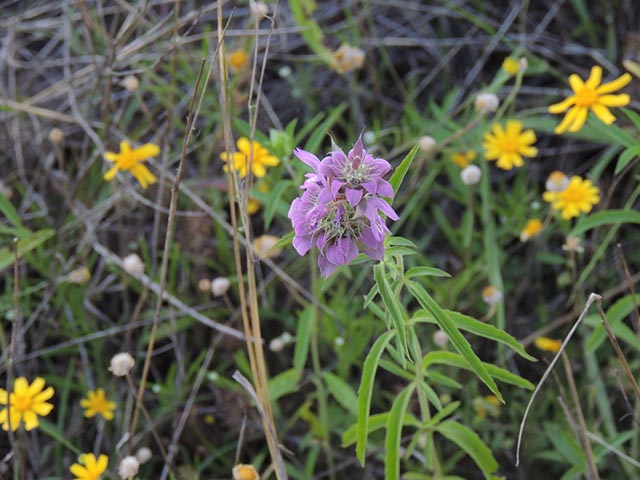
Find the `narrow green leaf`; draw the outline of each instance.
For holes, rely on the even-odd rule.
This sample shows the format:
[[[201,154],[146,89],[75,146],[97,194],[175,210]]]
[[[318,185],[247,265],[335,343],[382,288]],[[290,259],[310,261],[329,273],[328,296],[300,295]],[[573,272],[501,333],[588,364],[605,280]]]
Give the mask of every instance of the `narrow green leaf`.
[[[640,155],[640,145],[635,145],[637,146],[630,147],[624,150],[620,155],[617,162],[614,173],[617,174],[621,172],[632,160]]]
[[[408,281],[406,285],[411,294],[416,298],[422,307],[431,313],[441,329],[447,334],[452,344],[457,350],[467,361],[470,367],[487,386],[491,391],[495,395],[504,403],[503,398],[497,386],[485,367],[473,350],[469,343],[460,332],[446,313],[421,286],[413,281]]]
[[[6,216],[9,221],[19,230],[26,230],[23,225],[21,221],[17,212],[9,200],[0,192],[0,212]]]
[[[478,336],[496,341],[507,346],[527,360],[535,362],[536,358],[528,354],[520,343],[512,336],[496,327],[455,311],[445,310],[446,313],[458,329],[466,331]],[[420,310],[412,317],[411,321],[422,322],[437,323],[432,315],[428,312],[424,310]]]
[[[369,425],[368,429],[370,433],[384,428],[388,422],[389,412],[386,412],[378,414],[372,415],[369,418]],[[341,447],[347,447],[356,442],[357,428],[357,423],[353,423],[343,434]],[[422,425],[415,416],[408,412],[403,416],[403,425],[416,427],[420,427]]]
[[[298,384],[301,377],[300,371],[293,368],[281,373],[269,379],[268,384],[270,399],[274,401],[287,394],[292,393],[298,390]]]
[[[489,448],[474,431],[458,422],[451,420],[447,420],[436,426],[436,431],[457,445],[471,457],[482,472],[486,479],[490,479],[492,474],[498,469],[498,464]]]
[[[405,319],[405,313],[403,308],[398,299],[397,295],[393,294],[383,263],[379,263],[374,268],[374,278],[379,289],[381,297],[394,325],[399,334],[398,339],[402,348],[402,353],[408,353]]]
[[[401,162],[395,170],[391,177],[389,181],[392,186],[395,194],[397,193],[399,188],[407,173],[413,161],[418,150],[418,145],[415,145],[413,148]]]
[[[368,424],[371,401],[375,377],[380,358],[385,348],[396,333],[395,331],[388,331],[379,337],[373,345],[365,360],[363,370],[361,382],[358,393],[358,409],[357,430],[356,453],[361,465],[365,466],[365,455],[368,433]]]
[[[605,311],[605,315],[616,337],[622,339],[640,351],[640,342],[635,334],[628,335],[630,329],[622,322],[635,308],[635,304],[640,304],[640,294],[628,295],[619,299]],[[594,321],[595,325],[593,332],[587,341],[585,348],[587,352],[593,352],[597,350],[607,338],[606,332],[598,316]],[[591,324],[591,322],[586,323]]]
[[[640,212],[633,210],[606,210],[592,214],[581,219],[573,229],[570,235],[577,236],[596,227],[606,225],[614,225],[626,223],[640,224]]]
[[[296,333],[296,342],[294,352],[294,356],[293,365],[295,369],[301,372],[306,364],[313,325],[313,306],[310,306],[301,313],[298,323]]]
[[[400,480],[400,448],[402,428],[402,419],[405,415],[409,400],[416,385],[412,383],[405,388],[395,399],[389,414],[387,425],[387,431],[385,439],[385,480]]]
[[[326,383],[329,391],[336,401],[349,412],[357,416],[358,410],[357,411],[358,397],[350,385],[338,376],[329,372],[323,372],[322,376]]]
[[[292,231],[282,237],[272,248],[272,250],[275,249],[282,248],[290,245],[292,242],[296,232]]]
[[[404,274],[407,279],[415,277],[427,276],[442,277],[446,277],[450,278],[452,276],[444,271],[439,269],[430,267],[423,266],[421,267],[412,267]]]
[[[290,186],[290,182],[286,181],[282,181],[277,183],[271,191],[265,193],[257,191],[255,192],[255,196],[259,201],[265,205],[264,219],[265,229],[268,229],[277,210],[281,214],[286,217],[288,206],[288,204],[282,201],[281,197],[285,190]]]
[[[22,238],[19,239],[17,243],[18,256],[21,258],[27,253],[36,248],[55,235],[55,230],[51,229],[44,229],[27,234]],[[12,247],[5,247],[0,250],[0,271],[13,263],[15,255]]]

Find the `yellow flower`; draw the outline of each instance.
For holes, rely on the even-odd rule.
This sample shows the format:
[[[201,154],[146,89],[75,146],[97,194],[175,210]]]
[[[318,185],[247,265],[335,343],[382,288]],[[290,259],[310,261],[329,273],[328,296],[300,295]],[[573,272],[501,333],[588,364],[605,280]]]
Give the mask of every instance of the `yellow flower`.
[[[234,480],[260,480],[260,476],[254,466],[249,464],[239,464],[234,466],[232,472]]]
[[[520,239],[523,243],[534,236],[538,235],[543,229],[543,225],[540,219],[529,219],[520,234]]]
[[[591,211],[593,206],[599,203],[600,199],[599,191],[598,187],[594,186],[590,180],[582,178],[578,176],[572,176],[566,188],[560,192],[550,191],[545,192],[543,196],[544,200],[550,203],[553,210],[560,211],[562,219],[568,219],[579,216],[582,213],[587,213]]]
[[[115,402],[109,401],[106,397],[104,389],[99,388],[95,391],[88,391],[87,398],[85,398],[80,401],[80,405],[85,409],[84,417],[91,418],[98,414],[102,416],[106,421],[114,419],[114,411],[117,406]]]
[[[504,129],[500,124],[492,124],[492,132],[487,132],[484,136],[483,146],[486,152],[485,156],[487,160],[497,160],[496,167],[507,170],[524,165],[523,156],[528,157],[534,157],[537,153],[537,148],[532,146],[536,141],[536,135],[532,129],[523,131],[523,125],[520,121],[514,120],[508,120]]]
[[[474,150],[469,150],[465,152],[460,152],[452,154],[450,158],[452,162],[462,169],[463,169],[473,162],[477,155]]]
[[[25,377],[20,377],[15,379],[13,392],[9,393],[5,390],[0,388],[0,405],[5,405],[9,404],[9,408],[3,408],[0,412],[0,420],[3,430],[8,431],[10,425],[12,431],[17,431],[21,421],[24,422],[26,430],[31,430],[39,426],[39,422],[37,416],[45,416],[49,414],[53,408],[52,404],[45,402],[54,395],[54,389],[50,386],[44,390],[45,380],[39,377],[30,385]]]
[[[76,477],[72,480],[99,480],[102,473],[104,473],[108,465],[108,459],[107,455],[102,454],[96,459],[95,455],[89,453],[89,454],[80,455],[78,459],[80,463],[75,463],[70,466],[70,471]]]
[[[240,49],[232,52],[227,57],[229,65],[232,69],[236,71],[241,70],[247,65],[249,57],[248,53],[244,50]]]
[[[562,344],[563,343],[559,340],[552,339],[545,337],[540,336],[534,340],[534,344],[538,349],[549,352],[556,353],[560,350]]]
[[[515,75],[519,72],[520,66],[520,61],[512,57],[506,57],[502,64],[502,68],[507,74],[511,75]]]
[[[149,184],[153,184],[157,181],[156,177],[141,163],[151,157],[156,156],[160,153],[160,149],[158,145],[150,143],[145,144],[138,148],[132,149],[128,141],[120,141],[120,153],[106,152],[104,155],[105,159],[116,164],[104,174],[104,179],[108,181],[112,180],[119,170],[130,171],[140,184],[143,189],[146,189]]]
[[[221,153],[220,158],[227,163],[230,156],[233,160],[235,169],[240,177],[244,178],[249,170],[257,177],[264,177],[266,174],[265,166],[276,166],[280,163],[278,158],[270,154],[269,151],[257,142],[250,142],[246,137],[241,137],[237,142],[238,151],[231,155],[227,152]],[[250,156],[252,152],[253,161],[250,161]],[[228,171],[228,166],[225,166],[223,170]]]
[[[602,70],[601,66],[593,66],[589,77],[585,83],[575,74],[569,75],[569,82],[574,94],[563,101],[549,106],[549,113],[558,114],[569,110],[562,121],[554,130],[556,134],[561,134],[566,131],[577,132],[583,127],[590,109],[603,123],[610,125],[615,121],[615,117],[607,107],[616,107],[627,106],[630,102],[629,94],[622,94],[610,95],[610,93],[620,89],[627,85],[631,80],[631,76],[628,72],[613,81],[601,85]]]

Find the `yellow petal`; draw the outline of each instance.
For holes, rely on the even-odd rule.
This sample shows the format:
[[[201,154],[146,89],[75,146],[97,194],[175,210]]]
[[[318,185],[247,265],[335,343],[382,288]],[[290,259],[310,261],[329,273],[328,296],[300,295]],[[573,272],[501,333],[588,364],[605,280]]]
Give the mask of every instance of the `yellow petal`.
[[[569,128],[569,132],[576,132],[580,130],[585,124],[588,113],[588,109],[585,107],[576,107],[577,112],[574,120],[572,124]]]
[[[38,417],[37,417],[36,413],[30,410],[28,410],[23,413],[23,420],[25,425],[25,429],[28,431],[33,430],[33,429],[38,427],[39,425]]]
[[[535,143],[537,139],[536,138],[535,132],[532,130],[526,130],[520,135],[519,140],[520,144],[529,145]]]
[[[0,405],[6,405],[8,401],[8,392],[5,390],[1,388],[0,389]]]
[[[34,397],[40,393],[43,389],[45,385],[45,381],[42,377],[37,377],[30,386],[29,389],[29,396]]]
[[[533,147],[523,147],[519,149],[519,153],[524,156],[529,157],[534,157],[536,156],[538,152],[537,148]]]
[[[14,393],[17,395],[27,395],[28,393],[29,385],[27,379],[24,377],[19,377],[15,379],[14,384]]]
[[[31,408],[34,413],[41,416],[46,416],[52,411],[54,407],[52,404],[48,403],[35,403],[37,404],[33,404]]]
[[[565,116],[559,125],[555,128],[554,132],[559,135],[565,132],[567,129],[573,122],[577,114],[578,107],[573,107],[575,108],[570,109]]]
[[[89,473],[86,467],[76,463],[75,463],[71,465],[69,469],[72,474],[79,479],[84,479],[89,478]]]
[[[97,465],[98,470],[102,471],[103,472],[105,471],[108,465],[108,456],[104,454],[100,454],[98,458]]]
[[[103,178],[107,181],[109,181],[113,179],[119,170],[119,166],[117,165],[116,165],[113,167],[104,174]]]
[[[137,166],[133,168],[130,170],[132,174],[136,179],[139,183],[144,190],[148,187],[148,183],[146,178],[142,171],[138,168],[141,165],[137,165]]]
[[[249,154],[251,148],[251,144],[248,138],[244,137],[242,137],[237,140],[237,146],[239,151],[242,152],[247,155]]]
[[[34,402],[43,402],[53,397],[53,396],[55,392],[53,388],[54,387],[49,386],[49,387],[37,395],[33,397]]]
[[[590,75],[585,84],[585,86],[592,89],[596,89],[600,84],[602,77],[602,67],[595,65],[592,69]]]
[[[266,174],[266,170],[263,165],[259,164],[254,164],[253,167],[253,173],[256,177],[261,178],[265,176]]]
[[[132,153],[133,158],[138,161],[143,161],[149,158],[156,156],[160,153],[160,148],[158,145],[151,143],[147,143],[135,149]]]
[[[565,111],[575,104],[575,96],[571,96],[563,101],[555,104],[550,105],[548,108],[549,113],[556,114],[561,113]]]
[[[547,191],[543,193],[543,199],[547,202],[551,203],[555,201],[556,200],[558,195],[557,192],[556,192]]]
[[[105,152],[104,157],[107,160],[111,162],[115,162],[119,160],[120,156],[120,154],[117,154],[113,152]]]
[[[630,96],[627,94],[618,94],[614,95],[603,95],[598,98],[598,102],[606,106],[611,107],[620,107],[625,106],[629,104],[631,100]]]
[[[604,84],[597,88],[596,92],[601,95],[613,92],[622,88],[627,85],[631,81],[632,77],[628,72],[618,78],[610,82]]]
[[[261,156],[259,159],[260,163],[267,166],[275,166],[279,165],[280,161],[279,158],[276,157],[272,155],[267,155],[265,156]]]
[[[579,76],[575,74],[571,74],[569,77],[569,83],[572,89],[576,94],[584,88],[584,83],[580,78]]]
[[[599,103],[596,103],[591,107],[596,117],[601,120],[605,124],[610,125],[615,121],[616,117],[611,113],[607,107]]]
[[[125,140],[124,140],[120,142],[120,150],[121,154],[125,154],[127,152],[131,151],[131,147],[129,142]]]
[[[518,137],[522,129],[522,124],[520,121],[514,120],[508,120],[506,124],[506,132],[507,136],[512,137]]]

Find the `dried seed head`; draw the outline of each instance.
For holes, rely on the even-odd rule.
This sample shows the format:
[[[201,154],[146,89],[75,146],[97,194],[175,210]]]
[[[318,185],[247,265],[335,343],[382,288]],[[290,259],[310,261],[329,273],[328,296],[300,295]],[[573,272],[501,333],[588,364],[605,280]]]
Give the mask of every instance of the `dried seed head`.
[[[449,341],[449,337],[448,336],[444,331],[440,330],[436,330],[433,335],[433,340],[436,345],[441,348],[445,348]]]
[[[210,292],[211,290],[212,284],[211,280],[205,278],[201,278],[198,282],[198,287],[199,291],[204,292]]]
[[[259,22],[267,16],[269,12],[269,8],[267,4],[261,1],[250,0],[250,4],[249,5],[251,17],[256,21]]]
[[[68,275],[66,281],[72,284],[83,284],[87,282],[91,277],[89,269],[85,266],[72,270]]]
[[[344,42],[333,54],[333,68],[339,73],[346,73],[351,71],[360,69],[364,66],[365,54],[363,50],[357,47],[350,46]]]
[[[123,480],[132,479],[138,473],[140,464],[139,460],[134,456],[125,456],[121,461],[118,467],[118,473]]]
[[[122,352],[115,355],[111,358],[109,370],[116,376],[125,376],[128,374],[135,364],[135,360],[130,354],[126,352]]]
[[[60,128],[54,127],[50,130],[49,135],[49,140],[54,144],[61,144],[64,139],[64,132]]]
[[[503,293],[491,284],[483,289],[482,294],[483,301],[485,301],[488,305],[493,306],[500,302],[503,297]]]
[[[285,343],[281,337],[277,337],[273,339],[272,339],[269,344],[269,349],[273,352],[275,353],[280,352],[284,349],[285,345]]]
[[[477,95],[476,99],[474,104],[476,111],[486,114],[491,113],[496,111],[499,105],[499,100],[497,96],[492,93],[484,92]]]
[[[232,472],[234,480],[260,480],[260,476],[253,465],[243,464],[239,464],[234,466]]]
[[[139,81],[137,77],[132,75],[128,75],[121,81],[121,85],[129,92],[133,93],[139,90]]]
[[[277,256],[282,252],[282,248],[273,248],[278,242],[281,238],[271,235],[266,234],[259,237],[254,240],[253,245],[254,249],[260,258],[273,258]]]
[[[482,174],[481,170],[478,166],[471,164],[473,165],[469,165],[462,170],[460,174],[462,182],[466,185],[474,185],[479,183]]]
[[[429,136],[424,136],[419,139],[418,146],[419,144],[419,149],[423,152],[428,153],[433,151],[436,145],[436,141],[433,137]]]
[[[545,183],[545,187],[547,191],[558,193],[564,191],[568,186],[570,181],[568,177],[563,172],[559,171],[554,171],[549,174]]]
[[[123,260],[123,267],[126,272],[131,275],[137,276],[144,274],[145,266],[141,259],[137,254],[133,253],[126,256]]]
[[[227,293],[230,287],[230,282],[227,278],[223,277],[217,277],[211,281],[211,291],[215,297],[220,297]]]
[[[152,457],[152,452],[149,448],[145,447],[141,447],[136,453],[136,457],[140,464],[143,464],[149,461]]]

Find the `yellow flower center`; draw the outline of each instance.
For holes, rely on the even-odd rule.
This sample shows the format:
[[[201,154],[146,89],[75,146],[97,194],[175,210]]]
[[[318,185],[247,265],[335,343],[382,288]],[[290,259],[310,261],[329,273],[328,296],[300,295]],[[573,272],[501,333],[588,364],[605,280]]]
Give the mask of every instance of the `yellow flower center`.
[[[588,107],[592,105],[598,101],[598,94],[595,89],[590,88],[585,86],[583,89],[576,93],[576,105],[584,107]]]
[[[513,153],[517,153],[519,149],[519,145],[516,139],[512,138],[503,138],[501,142],[500,146],[503,152],[510,154]]]
[[[565,190],[560,193],[560,196],[564,202],[572,204],[579,203],[583,202],[587,193],[586,189],[581,186],[573,185],[569,185]]]
[[[135,166],[139,162],[135,158],[132,151],[122,152],[118,160],[119,165],[122,170],[128,170]]]
[[[14,395],[13,403],[10,406],[19,412],[24,412],[30,409],[32,404],[32,400],[31,396],[27,395]]]

